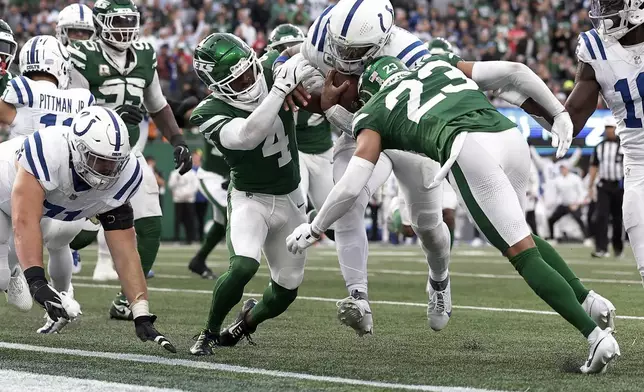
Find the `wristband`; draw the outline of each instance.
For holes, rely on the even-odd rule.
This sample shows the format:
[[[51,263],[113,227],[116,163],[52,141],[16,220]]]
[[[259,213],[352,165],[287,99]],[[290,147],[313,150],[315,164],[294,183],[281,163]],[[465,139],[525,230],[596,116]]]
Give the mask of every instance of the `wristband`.
[[[276,64],[280,63],[283,63],[287,61],[290,57],[285,55],[281,55],[274,61],[273,66],[273,68]]]

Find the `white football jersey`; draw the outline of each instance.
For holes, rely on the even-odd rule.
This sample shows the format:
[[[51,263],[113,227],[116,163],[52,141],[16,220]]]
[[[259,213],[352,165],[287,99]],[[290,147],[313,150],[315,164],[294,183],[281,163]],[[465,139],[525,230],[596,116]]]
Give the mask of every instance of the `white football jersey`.
[[[36,178],[45,191],[45,200],[43,204],[43,216],[64,221],[72,221],[92,217],[112,210],[128,202],[142,183],[143,171],[139,162],[132,153],[117,183],[107,190],[99,190],[89,187],[75,171],[72,164],[70,146],[68,142],[68,133],[73,132],[70,126],[54,126],[46,131],[38,131],[27,137],[19,137],[0,144],[0,161],[15,162]],[[6,192],[10,194],[17,171],[16,165],[12,163],[10,173],[2,173],[3,178],[0,199],[6,199]]]
[[[333,12],[334,4],[325,9],[321,15],[317,18],[309,30],[306,40],[302,44],[300,51],[306,60],[316,67],[325,75],[328,71],[332,69],[332,63],[328,59],[328,43],[326,42],[327,30],[327,24]],[[415,35],[404,29],[394,26],[392,29],[390,39],[376,55],[376,57],[385,56],[390,56],[397,57],[410,68],[414,68],[422,58],[429,55],[429,51],[425,46]]]
[[[37,131],[46,127],[61,125],[70,126],[75,115],[85,108],[92,105],[95,100],[90,91],[85,89],[74,89],[62,90],[57,88],[55,84],[48,81],[35,81],[20,75],[9,82],[2,97],[3,101],[12,105],[16,108],[16,116],[11,126],[11,137],[30,135]]]
[[[580,34],[577,50],[579,60],[592,66],[604,100],[618,123],[616,133],[620,138],[624,153],[624,164],[637,160],[644,160],[644,102],[642,98],[644,94],[644,43],[636,46],[625,48],[616,40],[612,38],[602,38],[594,29]]]

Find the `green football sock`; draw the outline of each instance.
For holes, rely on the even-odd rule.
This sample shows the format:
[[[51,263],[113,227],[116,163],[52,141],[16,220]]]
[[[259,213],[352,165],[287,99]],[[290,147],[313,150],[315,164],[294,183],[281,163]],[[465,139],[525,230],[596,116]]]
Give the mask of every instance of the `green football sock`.
[[[134,222],[134,225],[137,237],[137,249],[140,256],[144,276],[146,276],[152,267],[156,258],[160,244],[161,232],[161,216],[155,216],[153,217],[147,217],[139,219]]]
[[[544,261],[562,276],[568,283],[573,290],[579,303],[583,303],[589,291],[581,282],[580,280],[569,267],[563,259],[553,247],[546,241],[535,235],[531,235]]]
[[[259,263],[255,260],[251,258],[240,256],[232,256],[229,269],[217,279],[213,291],[213,295],[208,320],[206,324],[206,328],[215,334],[219,334],[222,322],[233,307],[241,300],[245,285],[250,281],[257,271],[259,267]]]
[[[546,263],[542,258],[537,248],[530,248],[511,258],[510,261],[515,268],[537,295],[559,314],[577,329],[586,337],[598,326],[595,323],[586,313],[578,302],[576,297],[572,289],[561,275]]]
[[[209,230],[205,239],[195,257],[199,260],[205,260],[214,248],[226,235],[226,226],[220,223],[214,222]]]
[[[262,300],[250,311],[249,317],[251,326],[253,329],[259,324],[268,319],[276,317],[284,312],[296,298],[298,289],[290,290],[283,288],[272,280],[264,292]]]
[[[92,243],[97,238],[98,231],[93,231],[81,230],[79,234],[77,234],[70,244],[70,248],[73,250],[78,250],[82,249]]]
[[[448,225],[448,228],[450,236],[450,251],[452,250],[454,242],[454,229],[452,228]]]

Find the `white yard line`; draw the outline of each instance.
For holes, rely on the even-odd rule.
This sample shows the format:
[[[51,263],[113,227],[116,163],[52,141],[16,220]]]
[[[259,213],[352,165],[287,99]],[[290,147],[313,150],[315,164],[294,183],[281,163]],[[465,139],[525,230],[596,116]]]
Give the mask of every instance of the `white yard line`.
[[[527,309],[503,308],[454,305],[452,308],[469,310],[516,313],[536,314],[547,315],[557,315],[557,313],[550,311],[531,310]],[[203,294],[212,295],[212,290],[183,289],[148,287],[148,291],[155,292],[175,293],[198,294]],[[421,303],[375,300],[377,301],[370,301],[371,304],[376,304],[400,306],[423,307],[427,307],[427,303]],[[119,290],[121,286],[104,284],[95,284],[74,282],[74,287],[97,288],[103,288]],[[311,301],[326,302],[335,303],[341,299],[335,298],[304,296],[297,296],[297,300]],[[617,319],[636,320],[644,320],[644,316],[633,316],[617,315]],[[262,297],[261,293],[244,293],[243,295],[247,297]]]
[[[57,376],[10,370],[0,370],[0,385],[3,385],[2,392],[49,391],[82,392],[92,391],[95,392],[110,392],[114,391],[125,392],[182,392],[178,389],[169,389],[102,381],[61,376]]]
[[[158,365],[179,366],[199,369],[219,371],[257,376],[277,377],[309,381],[380,388],[397,389],[416,391],[451,392],[497,392],[492,390],[476,388],[402,384],[325,376],[321,376],[303,373],[289,372],[230,365],[210,362],[168,358],[156,356],[92,351],[48,347],[0,342],[0,348],[6,349],[44,353],[96,358],[143,363],[149,363]],[[68,390],[61,388],[44,388],[38,390]],[[143,386],[135,391],[148,391]],[[0,380],[3,374],[0,373]],[[121,391],[122,389],[112,389]]]

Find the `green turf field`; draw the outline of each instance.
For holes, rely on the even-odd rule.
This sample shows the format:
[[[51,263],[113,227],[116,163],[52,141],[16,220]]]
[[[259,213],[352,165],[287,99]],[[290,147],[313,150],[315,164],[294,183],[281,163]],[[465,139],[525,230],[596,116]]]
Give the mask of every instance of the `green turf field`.
[[[149,280],[151,311],[159,316],[156,326],[174,343],[179,353],[172,355],[154,344],[137,341],[132,323],[110,320],[106,310],[119,285],[115,281],[97,285],[90,279],[96,257],[95,248],[83,251],[83,272],[74,278],[75,293],[84,313],[80,322],[57,335],[39,335],[34,332],[43,324],[43,311],[35,308],[26,315],[4,305],[0,310],[0,391],[44,390],[19,387],[19,373],[28,372],[135,385],[132,390],[142,390],[141,385],[190,391],[315,391],[420,390],[439,391],[494,390],[535,391],[638,391],[642,389],[644,348],[644,292],[630,253],[623,259],[590,259],[588,248],[564,246],[558,247],[587,286],[610,299],[617,306],[617,337],[623,355],[601,376],[587,376],[575,373],[588,354],[586,340],[545,306],[494,248],[455,247],[451,266],[454,309],[449,326],[441,332],[434,332],[427,327],[425,285],[427,268],[419,248],[371,246],[369,277],[375,335],[360,338],[337,321],[335,301],[347,295],[333,248],[317,247],[310,251],[306,274],[295,304],[283,315],[260,326],[254,337],[256,347],[243,342],[236,347],[219,349],[214,356],[199,359],[187,351],[205,321],[213,283],[189,274],[186,265],[195,248],[164,246],[154,267],[157,276]],[[268,270],[263,266],[246,290],[249,296],[260,296],[268,280]],[[221,248],[212,254],[208,262],[217,273],[227,268],[226,253]],[[80,387],[76,390],[119,390],[104,383]]]

